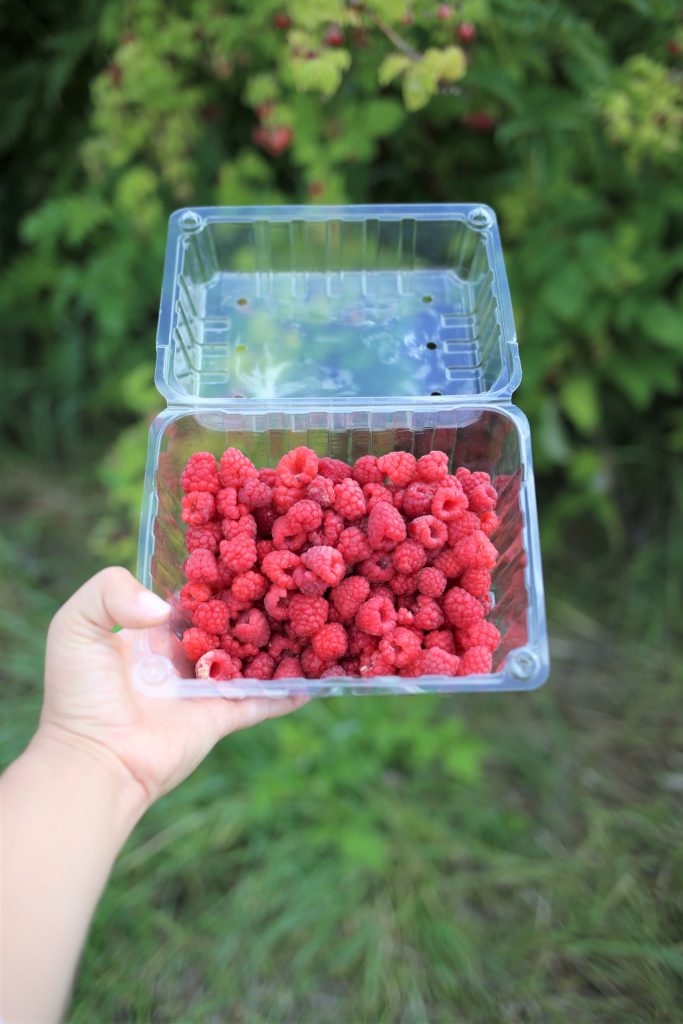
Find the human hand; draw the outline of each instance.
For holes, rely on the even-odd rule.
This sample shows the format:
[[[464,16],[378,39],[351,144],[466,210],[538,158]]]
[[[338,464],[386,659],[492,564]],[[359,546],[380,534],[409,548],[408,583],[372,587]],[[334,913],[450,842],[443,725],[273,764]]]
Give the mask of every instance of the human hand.
[[[306,697],[229,699],[209,698],[146,698],[133,687],[131,675],[135,654],[133,641],[140,631],[161,624],[167,619],[171,608],[162,599],[143,588],[127,570],[113,567],[103,570],[83,585],[58,611],[50,626],[47,643],[44,702],[38,736],[53,742],[67,744],[106,763],[141,790],[143,805],[147,806],[187,777],[222,737],[267,719],[287,714],[306,702]],[[124,627],[119,633],[111,632],[115,624]]]

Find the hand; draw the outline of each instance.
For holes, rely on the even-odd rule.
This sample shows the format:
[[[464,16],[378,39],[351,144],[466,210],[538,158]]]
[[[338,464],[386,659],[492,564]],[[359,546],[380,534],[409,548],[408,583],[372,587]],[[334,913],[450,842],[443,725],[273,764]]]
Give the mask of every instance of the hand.
[[[177,785],[194,770],[221,737],[269,718],[285,715],[307,702],[305,697],[273,699],[257,698],[234,700],[217,698],[169,699],[144,697],[132,686],[131,675],[135,631],[159,625],[167,619],[171,608],[161,598],[142,587],[126,569],[110,567],[100,572],[81,587],[56,614],[48,632],[44,703],[38,737],[67,744],[106,762],[126,779],[141,788],[145,807]],[[115,625],[126,627],[116,634],[111,631]]]

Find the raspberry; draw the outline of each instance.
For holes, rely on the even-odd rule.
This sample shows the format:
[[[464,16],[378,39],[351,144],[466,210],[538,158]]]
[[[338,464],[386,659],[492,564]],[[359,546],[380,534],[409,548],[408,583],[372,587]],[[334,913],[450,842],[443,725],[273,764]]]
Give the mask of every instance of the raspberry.
[[[357,657],[348,658],[348,657],[343,660],[341,667],[345,672],[347,676],[354,677],[358,676],[360,671],[360,663]],[[325,671],[329,674],[330,669]]]
[[[313,546],[326,545],[336,547],[340,537],[344,529],[344,519],[336,512],[327,510],[323,515],[323,520],[321,528],[309,534],[308,539]]]
[[[275,485],[277,481],[277,475],[275,470],[271,468],[266,467],[258,470],[258,478],[272,489]]]
[[[233,631],[236,638],[242,642],[252,644],[258,648],[264,647],[270,638],[270,627],[264,613],[256,608],[250,608],[241,615],[236,624]]]
[[[480,485],[490,485],[491,481],[488,473],[482,471],[472,472],[465,467],[461,467],[456,470],[456,477],[460,482],[466,495],[469,495],[472,490]]]
[[[439,628],[443,625],[444,617],[442,610],[434,599],[420,594],[413,609],[414,619],[414,624],[418,629],[429,632]]]
[[[349,622],[353,620],[361,604],[369,597],[370,587],[368,580],[361,576],[349,576],[341,581],[330,593],[330,599],[339,616],[340,622]]]
[[[375,596],[370,598],[360,606],[356,616],[356,623],[360,629],[372,635],[381,636],[393,629],[396,623],[396,611],[392,601],[386,597]]]
[[[286,517],[287,521],[296,532],[309,533],[317,529],[322,524],[322,511],[319,504],[312,500],[308,499],[304,499],[296,502],[290,509]]]
[[[220,590],[229,590],[232,584],[235,574],[231,572],[222,560],[217,556],[216,566],[217,572],[217,577],[215,583],[216,588]]]
[[[472,512],[467,511],[448,523],[448,544],[452,547],[460,540],[464,537],[468,536],[480,529],[480,525],[479,518]]]
[[[273,584],[267,593],[264,599],[264,606],[266,611],[271,618],[277,621],[286,621],[289,617],[289,608],[290,594],[288,590],[281,586]]]
[[[327,620],[328,610],[328,602],[320,596],[308,596],[296,593],[291,599],[289,605],[289,617],[293,630],[298,636],[305,637],[313,636]]]
[[[244,674],[247,678],[251,678],[263,680],[268,680],[272,678],[275,665],[274,659],[267,652],[260,652],[245,665]]]
[[[245,572],[253,566],[256,560],[256,544],[253,538],[243,532],[232,540],[222,540],[219,546],[221,559],[232,572],[238,574]]]
[[[412,627],[414,622],[414,616],[408,607],[402,606],[397,608],[397,625],[405,627]]]
[[[457,519],[467,508],[467,499],[461,486],[457,483],[439,487],[434,494],[431,511],[435,517],[445,522]]]
[[[218,574],[216,558],[212,552],[206,549],[199,548],[192,552],[189,556],[184,565],[184,572],[186,579],[190,582],[198,582],[213,583],[217,581]]]
[[[209,491],[192,491],[181,498],[181,516],[183,521],[191,526],[199,527],[209,522],[215,512],[215,498]]]
[[[239,450],[231,447],[224,452],[220,460],[220,476],[223,487],[232,487],[238,489],[244,485],[248,479],[258,478],[258,472],[252,462]]]
[[[344,626],[340,623],[327,623],[312,637],[312,645],[314,653],[325,662],[334,662],[345,655],[348,647],[348,638]]]
[[[377,466],[391,482],[402,488],[412,483],[416,476],[416,461],[414,456],[407,452],[400,451],[390,453],[377,459]]]
[[[221,526],[225,540],[232,540],[241,535],[245,535],[252,538],[256,537],[257,531],[256,522],[253,516],[249,514],[244,514],[236,519],[227,518],[222,521]]]
[[[450,624],[460,629],[467,629],[481,620],[484,615],[481,603],[466,591],[459,587],[454,587],[445,594],[443,601],[443,610]]]
[[[465,590],[477,598],[485,597],[489,592],[491,588],[491,573],[486,568],[468,568],[462,574],[459,585]]]
[[[349,649],[349,655],[354,656],[369,657],[372,652],[377,649],[379,641],[378,637],[370,635],[361,629],[355,624],[351,624],[348,629]]]
[[[213,599],[202,603],[198,605],[193,615],[193,624],[198,628],[209,634],[221,634],[225,632],[228,626],[228,609],[222,600]]]
[[[302,563],[299,555],[291,551],[285,550],[277,550],[266,555],[261,564],[262,571],[271,581],[280,587],[289,590],[296,589],[293,577],[294,570]]]
[[[296,524],[285,515],[276,520],[273,524],[272,531],[272,537],[274,546],[276,550],[300,551],[306,543],[307,539],[306,533],[299,529]]]
[[[303,671],[307,678],[319,678],[326,665],[326,661],[315,652],[312,646],[307,646],[301,654],[300,660]]]
[[[491,537],[498,525],[499,518],[494,510],[484,511],[480,518],[481,529],[487,537]]]
[[[366,514],[366,502],[359,484],[350,478],[335,484],[335,494],[334,509],[346,519],[351,521],[359,519]]]
[[[460,575],[462,571],[462,564],[460,558],[453,549],[446,548],[434,560],[433,567],[439,570],[449,579],[454,579]]]
[[[493,602],[490,594],[488,594],[484,597],[479,599],[483,609],[485,616],[489,614],[493,606]],[[526,637],[521,642],[522,644],[526,642]],[[508,632],[508,640],[509,638],[509,630]]]
[[[362,486],[369,483],[381,483],[384,479],[384,475],[377,465],[377,458],[372,455],[365,455],[357,459],[354,465],[352,472],[353,479],[357,481]]]
[[[441,596],[445,589],[447,580],[445,575],[439,568],[433,567],[426,567],[418,572],[418,590],[425,595],[434,598]]]
[[[407,489],[399,488],[390,483],[388,488],[392,494],[392,502],[395,509],[401,513],[403,512],[403,508],[406,490]]]
[[[301,642],[297,639],[293,639],[288,636],[277,635],[272,638],[269,648],[269,652],[275,661],[279,661],[284,653],[291,654],[298,656],[301,652]]]
[[[343,557],[337,550],[329,546],[321,545],[310,549],[302,555],[303,564],[312,572],[329,586],[333,587],[343,579],[346,567]]]
[[[229,590],[222,595],[222,599],[227,609],[230,622],[235,620],[247,609],[251,606],[250,602],[245,602],[240,600]]]
[[[226,487],[219,490],[216,496],[216,511],[221,518],[226,518],[232,520],[236,520],[247,509],[239,503],[237,490],[233,487]]]
[[[436,484],[420,481],[418,480],[408,486],[404,493],[403,506],[403,512],[410,519],[425,515],[430,513],[433,498],[437,488]]]
[[[490,485],[481,484],[473,489],[468,495],[470,511],[480,515],[494,509],[497,502],[497,491]]]
[[[301,565],[294,570],[293,577],[296,589],[303,594],[310,596],[322,596],[327,589],[328,585],[320,577],[310,570]]]
[[[455,643],[453,633],[448,629],[440,629],[426,633],[423,640],[423,647],[427,649],[438,647],[449,653],[454,654],[456,653]]]
[[[382,552],[374,552],[370,557],[362,562],[359,568],[359,573],[364,576],[372,583],[384,583],[390,581],[395,574],[395,569],[390,554]]]
[[[392,559],[396,570],[400,573],[407,574],[414,573],[421,569],[425,564],[426,560],[426,554],[424,548],[414,540],[405,540],[398,545],[392,553]]]
[[[367,660],[361,660],[360,669],[360,674],[363,678],[392,675],[392,666],[390,666],[378,651],[374,651]]]
[[[219,542],[222,537],[222,531],[220,525],[214,522],[209,522],[204,525],[188,527],[185,538],[187,551],[190,553],[198,548],[204,548],[215,553],[218,549]]]
[[[338,550],[348,565],[353,565],[368,558],[371,554],[372,550],[366,534],[357,527],[348,527],[342,531],[338,541]]]
[[[497,558],[497,550],[481,530],[459,540],[453,548],[453,553],[460,561],[463,570],[470,569],[492,569],[495,565]]]
[[[437,675],[454,676],[459,673],[460,661],[457,655],[451,653],[437,646],[434,646],[422,652],[419,659],[419,667],[421,675]]]
[[[389,582],[389,586],[394,594],[403,596],[415,594],[418,588],[418,573],[412,573],[406,574],[400,573],[396,573]]]
[[[272,488],[257,477],[248,479],[239,490],[238,495],[238,500],[247,508],[251,510],[256,508],[269,506],[272,501]]]
[[[273,679],[292,678],[302,677],[303,673],[299,659],[293,656],[285,656],[281,660],[272,677]]]
[[[492,667],[492,653],[488,648],[481,646],[473,646],[466,650],[462,656],[458,671],[458,676],[463,676],[477,674],[485,674],[490,672]]]
[[[418,459],[416,469],[418,480],[428,483],[433,483],[438,482],[444,479],[448,473],[448,456],[444,452],[435,450],[425,455]]]
[[[276,468],[278,483],[290,488],[305,488],[319,472],[319,459],[315,452],[305,446],[300,446],[286,453],[279,461]]]
[[[180,590],[179,595],[179,602],[182,607],[192,614],[200,603],[207,601],[211,598],[213,592],[211,587],[206,582],[193,582],[185,584]]]
[[[202,629],[196,627],[192,627],[184,631],[182,638],[182,645],[189,659],[195,662],[206,652],[217,648],[219,641],[218,635],[208,633]]]
[[[305,492],[305,487],[293,487],[287,486],[281,483],[277,483],[273,490],[272,498],[274,507],[279,514],[284,515],[292,506],[296,502],[304,498]]]
[[[192,492],[209,492],[215,495],[221,486],[215,457],[207,452],[197,452],[190,456],[181,475],[180,482],[182,488],[185,493]]]
[[[501,639],[501,635],[495,624],[485,621],[481,621],[465,630],[459,631],[458,636],[458,640],[463,650],[473,647],[485,647],[493,653],[499,646]]]
[[[251,644],[244,644],[234,637],[226,634],[221,637],[221,647],[226,653],[235,658],[241,659],[255,657],[259,652],[257,647]]]
[[[264,597],[269,587],[269,581],[259,572],[251,570],[237,576],[233,581],[231,586],[231,590],[233,594],[238,600],[248,602],[258,601]]]
[[[408,527],[408,534],[428,551],[435,551],[446,543],[448,530],[444,522],[431,515],[424,515],[413,520]]]
[[[346,463],[338,459],[325,457],[319,460],[318,471],[320,475],[331,480],[335,483],[341,482],[351,476],[351,467]]]
[[[406,525],[399,511],[387,502],[379,502],[371,511],[368,520],[368,539],[372,548],[377,551],[386,552],[391,550],[406,537]]]
[[[320,678],[346,677],[347,673],[344,667],[339,664],[335,664],[324,669],[320,674]]]
[[[323,508],[327,508],[331,506],[334,500],[334,484],[332,480],[319,474],[312,481],[306,489],[306,498],[315,502]]]
[[[252,514],[257,526],[257,536],[262,539],[271,539],[272,535],[272,528],[274,521],[279,517],[276,509],[272,506],[256,508]]]
[[[378,651],[388,665],[400,668],[405,667],[415,660],[420,650],[421,645],[418,636],[411,630],[399,626],[384,635],[380,641]]]
[[[238,659],[231,656],[222,650],[210,650],[201,656],[195,666],[195,674],[197,678],[218,680],[218,681],[242,678],[241,669],[241,663]]]
[[[393,505],[393,495],[391,491],[383,485],[375,482],[363,484],[362,489],[367,504],[367,508],[369,512],[380,502],[384,502]]]

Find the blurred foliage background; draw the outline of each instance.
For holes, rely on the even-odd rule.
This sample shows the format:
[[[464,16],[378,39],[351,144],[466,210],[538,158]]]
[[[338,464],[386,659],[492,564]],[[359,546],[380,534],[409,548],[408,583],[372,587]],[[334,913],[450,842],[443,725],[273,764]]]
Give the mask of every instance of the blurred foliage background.
[[[153,348],[167,216],[176,207],[195,204],[484,201],[499,212],[525,374],[517,400],[532,418],[552,637],[552,681],[538,694],[505,698],[332,700],[224,743],[185,786],[156,807],[132,837],[97,916],[69,1020],[144,1021],[679,1021],[683,995],[683,747],[681,629],[683,490],[683,9],[673,0],[466,0],[452,5],[398,0],[241,1],[7,0],[0,8],[1,124],[0,303],[3,325],[1,608],[3,707],[0,741],[5,763],[22,748],[36,722],[45,626],[56,606],[89,573],[106,562],[133,563],[148,423],[161,404],[153,385]]]

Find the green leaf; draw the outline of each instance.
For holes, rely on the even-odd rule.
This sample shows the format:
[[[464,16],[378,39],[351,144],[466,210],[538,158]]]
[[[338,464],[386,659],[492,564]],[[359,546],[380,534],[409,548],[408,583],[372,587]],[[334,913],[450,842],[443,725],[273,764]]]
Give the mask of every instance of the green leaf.
[[[389,84],[397,77],[403,73],[413,62],[408,56],[398,53],[391,53],[383,60],[378,69],[378,81],[381,86],[385,86]]]
[[[642,329],[645,335],[661,346],[679,352],[683,355],[683,313],[662,299],[649,303],[641,318]]]
[[[586,375],[576,375],[565,380],[562,384],[560,390],[560,397],[562,406],[567,415],[579,430],[587,434],[593,433],[598,425],[600,417],[600,409],[596,383],[594,379]]]

